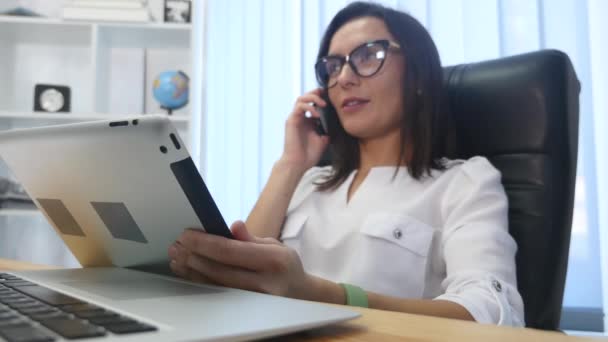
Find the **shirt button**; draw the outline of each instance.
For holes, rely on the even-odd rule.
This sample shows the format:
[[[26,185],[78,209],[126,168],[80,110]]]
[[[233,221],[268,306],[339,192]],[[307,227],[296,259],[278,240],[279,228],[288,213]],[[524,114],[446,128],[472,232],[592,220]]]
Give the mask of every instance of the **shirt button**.
[[[496,280],[493,280],[492,284],[494,288],[497,292],[501,292],[502,291],[502,287],[500,282]]]
[[[398,228],[393,231],[393,235],[396,239],[400,239],[402,237],[402,233],[401,229]]]

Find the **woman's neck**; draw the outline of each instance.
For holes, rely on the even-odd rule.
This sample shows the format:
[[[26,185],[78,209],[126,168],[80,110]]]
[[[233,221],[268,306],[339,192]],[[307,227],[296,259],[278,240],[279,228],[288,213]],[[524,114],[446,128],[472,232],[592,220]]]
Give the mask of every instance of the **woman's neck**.
[[[359,144],[360,162],[359,172],[360,171],[366,172],[372,168],[378,166],[396,166],[398,160],[400,160],[401,145],[400,130],[395,130],[390,133],[381,137],[372,139],[360,140]],[[401,166],[405,165],[403,161]]]

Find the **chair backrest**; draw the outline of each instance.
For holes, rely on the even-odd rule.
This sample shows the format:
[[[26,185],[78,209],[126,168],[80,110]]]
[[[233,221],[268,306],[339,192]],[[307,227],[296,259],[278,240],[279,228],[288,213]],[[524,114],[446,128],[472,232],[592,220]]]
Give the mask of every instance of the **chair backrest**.
[[[526,325],[530,327],[555,330],[559,327],[566,273],[571,230],[577,160],[579,101],[580,86],[569,58],[561,51],[546,50],[479,63],[465,64],[444,68],[444,79],[456,130],[458,157],[467,158],[476,155],[485,155],[502,174],[502,179],[509,201],[509,230],[519,246],[516,258],[518,286],[524,300]]]

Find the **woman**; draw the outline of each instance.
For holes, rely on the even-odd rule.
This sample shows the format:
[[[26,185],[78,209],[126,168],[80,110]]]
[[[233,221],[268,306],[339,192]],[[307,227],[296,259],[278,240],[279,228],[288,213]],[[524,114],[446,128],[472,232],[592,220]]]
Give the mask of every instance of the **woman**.
[[[275,163],[267,184],[246,222],[235,222],[231,228],[236,239],[230,240],[192,230],[186,231],[170,249],[171,266],[175,273],[186,278],[295,298],[332,303],[366,306],[373,308],[515,326],[523,326],[523,304],[516,285],[515,260],[516,245],[507,230],[507,199],[500,182],[500,174],[485,158],[475,157],[467,161],[447,159],[447,118],[443,103],[441,66],[436,48],[427,31],[411,16],[376,4],[353,3],[342,10],[333,18],[321,42],[316,72],[321,87],[299,97],[287,121],[283,156]],[[320,117],[318,107],[325,107],[330,136],[317,135],[314,120],[305,117],[308,111],[315,119]],[[315,167],[329,143],[335,156],[332,166]]]

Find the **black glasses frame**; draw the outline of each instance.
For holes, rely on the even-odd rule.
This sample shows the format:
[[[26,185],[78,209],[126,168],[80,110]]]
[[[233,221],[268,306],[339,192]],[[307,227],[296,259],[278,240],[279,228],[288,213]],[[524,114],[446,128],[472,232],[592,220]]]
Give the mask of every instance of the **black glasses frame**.
[[[352,55],[362,48],[378,44],[382,47],[385,52],[389,51],[389,48],[400,49],[400,45],[397,43],[384,38],[380,40],[376,40],[364,43],[356,47],[346,56],[336,55],[331,55],[320,58],[315,64],[315,72],[317,80],[322,87],[327,88],[331,88],[337,84],[337,79],[333,84],[329,85],[329,78],[324,81],[321,70],[329,60],[335,60],[339,61],[340,65],[338,72],[339,75],[342,71],[344,65],[348,63],[352,70],[357,76],[366,78],[371,77],[378,73],[382,68],[386,60],[386,53],[382,59],[380,64],[374,72],[368,75],[362,75],[359,71],[354,63],[351,59]]]

